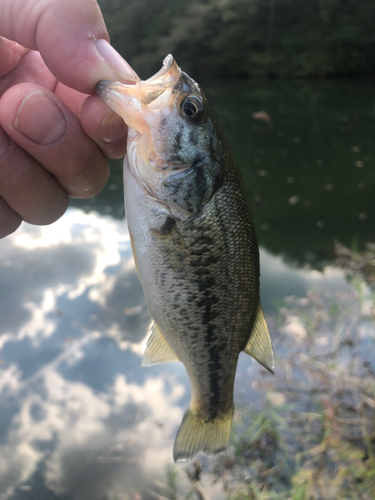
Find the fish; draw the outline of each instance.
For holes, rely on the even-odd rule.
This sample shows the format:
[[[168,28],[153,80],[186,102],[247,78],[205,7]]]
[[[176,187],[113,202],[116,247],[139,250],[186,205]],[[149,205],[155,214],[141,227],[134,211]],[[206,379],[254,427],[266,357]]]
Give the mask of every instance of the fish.
[[[135,263],[153,322],[150,329],[142,364],[146,366],[169,361],[181,361],[185,366],[191,386],[191,398],[175,440],[173,455],[175,461],[187,461],[201,451],[211,455],[224,451],[228,445],[234,408],[233,395],[235,374],[240,351],[246,352],[272,373],[274,369],[273,348],[259,297],[259,251],[253,221],[239,169],[229,143],[220,128],[199,85],[178,66],[171,54],[164,59],[162,69],[149,79],[128,84],[101,80],[96,87],[96,93],[128,124],[128,141],[124,167],[125,211]]]

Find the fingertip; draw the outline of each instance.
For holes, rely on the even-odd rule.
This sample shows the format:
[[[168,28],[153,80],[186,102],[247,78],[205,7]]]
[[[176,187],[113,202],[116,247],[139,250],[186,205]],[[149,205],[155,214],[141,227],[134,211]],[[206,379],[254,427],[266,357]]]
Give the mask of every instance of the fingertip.
[[[127,134],[128,128],[123,119],[109,108],[99,96],[89,96],[83,103],[79,112],[79,116],[83,129],[90,138],[94,140],[108,158],[117,159],[122,157],[126,154],[127,138]]]
[[[116,144],[126,136],[128,128],[123,119],[119,115],[112,111],[109,111],[103,119],[97,132],[98,139],[107,145]]]
[[[77,189],[72,188],[69,192],[69,197],[77,199],[88,199],[92,198],[96,196],[103,190],[107,183],[109,178],[109,165],[107,164],[108,168],[105,172],[102,168],[100,184],[98,180],[90,184],[86,183],[84,187]]]
[[[27,49],[19,45],[15,42],[0,36],[0,59],[1,63],[0,72],[0,77],[3,77],[15,68],[19,62],[21,58],[25,53]]]
[[[11,209],[7,203],[0,196],[0,239],[5,237],[11,234],[16,231],[21,224],[22,223],[22,219],[18,213]]]
[[[47,196],[44,203],[40,205],[39,209],[36,211],[27,211],[23,217],[24,221],[30,224],[43,226],[52,224],[62,217],[65,213],[69,205],[69,197],[65,190],[59,188],[54,190],[48,200]]]

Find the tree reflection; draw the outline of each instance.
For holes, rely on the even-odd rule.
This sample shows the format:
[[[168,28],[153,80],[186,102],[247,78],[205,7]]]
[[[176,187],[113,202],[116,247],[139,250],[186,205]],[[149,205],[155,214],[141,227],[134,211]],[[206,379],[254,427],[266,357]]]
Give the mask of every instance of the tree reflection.
[[[220,83],[200,82],[218,119],[222,125],[235,152],[244,180],[254,218],[260,244],[270,251],[299,266],[308,264],[319,269],[335,258],[334,242],[338,241],[349,247],[356,241],[360,249],[375,237],[374,225],[375,211],[372,188],[375,180],[375,120],[371,105],[374,101],[372,82],[327,81],[323,82],[269,82],[266,89],[261,83],[250,82]],[[72,203],[88,212],[92,209],[106,215],[110,206],[112,217],[123,217],[122,180],[122,163],[117,161],[112,164],[111,178],[105,190],[90,204],[85,201],[73,200]],[[265,107],[274,124],[271,131],[267,122],[254,119],[251,114]]]

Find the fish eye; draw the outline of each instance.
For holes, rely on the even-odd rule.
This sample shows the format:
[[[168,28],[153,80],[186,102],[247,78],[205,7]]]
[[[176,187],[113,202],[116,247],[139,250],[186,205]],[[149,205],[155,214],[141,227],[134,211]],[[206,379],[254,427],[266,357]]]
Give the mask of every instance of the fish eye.
[[[198,97],[194,96],[186,96],[182,101],[180,105],[180,114],[190,122],[196,124],[200,123],[204,116],[204,108],[203,103]]]
[[[183,109],[185,114],[190,117],[194,116],[198,111],[196,106],[193,102],[187,101],[184,104]]]

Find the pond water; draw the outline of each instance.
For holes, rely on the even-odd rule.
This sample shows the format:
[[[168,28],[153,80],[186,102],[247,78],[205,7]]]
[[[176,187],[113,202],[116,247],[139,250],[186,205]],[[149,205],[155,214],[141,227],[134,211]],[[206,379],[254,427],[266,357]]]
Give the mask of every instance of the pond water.
[[[65,216],[54,225],[40,228],[24,224],[16,233],[0,241],[0,499],[24,500],[39,499],[84,500],[159,498],[151,490],[155,480],[160,481],[172,459],[174,437],[190,398],[188,380],[183,365],[175,362],[142,369],[141,360],[150,318],[136,273],[124,219],[121,162],[113,162],[110,181],[104,191],[93,200],[73,200]],[[267,384],[275,384],[279,398],[283,395],[286,357],[295,349],[278,321],[280,310],[290,295],[304,301],[312,292],[321,296],[350,293],[352,286],[335,256],[336,242],[360,254],[375,237],[375,206],[373,193],[375,172],[375,102],[372,81],[276,82],[266,84],[229,82],[219,86],[208,82],[202,86],[235,151],[244,179],[255,222],[261,252],[261,296],[275,349],[276,367],[274,378],[246,355],[240,354],[234,396],[237,407],[262,410],[266,405]],[[371,334],[363,334],[366,362],[375,370]],[[211,498],[226,498],[221,482],[206,485]],[[253,112],[267,111],[268,122],[251,117]]]

